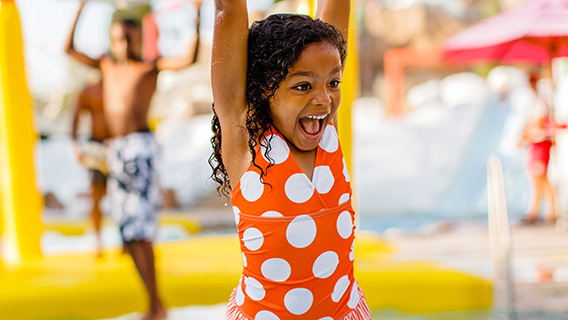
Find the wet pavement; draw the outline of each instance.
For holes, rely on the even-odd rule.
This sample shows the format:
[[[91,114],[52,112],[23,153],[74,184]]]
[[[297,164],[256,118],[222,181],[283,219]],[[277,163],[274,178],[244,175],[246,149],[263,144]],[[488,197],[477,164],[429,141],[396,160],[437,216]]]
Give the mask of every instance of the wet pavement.
[[[540,312],[559,314],[565,314],[564,319],[568,319],[568,254],[568,231],[558,229],[553,224],[513,225],[511,229],[511,277],[514,285],[513,298],[515,310],[521,313],[531,313],[535,316]],[[444,224],[436,231],[426,234],[386,233],[386,237],[395,246],[397,253],[394,259],[401,261],[422,260],[433,261],[445,266],[473,274],[487,279],[494,283],[494,275],[495,265],[491,256],[487,226],[482,224],[451,223],[453,224]]]

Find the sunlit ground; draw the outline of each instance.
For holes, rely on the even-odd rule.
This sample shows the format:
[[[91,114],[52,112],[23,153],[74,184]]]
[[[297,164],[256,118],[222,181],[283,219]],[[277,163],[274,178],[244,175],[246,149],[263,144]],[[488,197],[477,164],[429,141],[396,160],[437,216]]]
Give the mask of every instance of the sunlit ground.
[[[381,310],[372,312],[372,316],[374,320],[494,320],[499,319],[497,314],[490,310],[481,310],[445,312],[425,314],[407,314],[394,310]],[[169,317],[172,320],[192,319],[207,320],[224,320],[225,304],[220,304],[213,306],[196,306],[184,308],[178,308],[170,310]],[[511,316],[508,319],[525,320],[566,320],[566,315],[561,313],[529,313],[517,312],[515,317]],[[139,314],[133,314],[125,316],[112,320],[133,320],[138,318]]]

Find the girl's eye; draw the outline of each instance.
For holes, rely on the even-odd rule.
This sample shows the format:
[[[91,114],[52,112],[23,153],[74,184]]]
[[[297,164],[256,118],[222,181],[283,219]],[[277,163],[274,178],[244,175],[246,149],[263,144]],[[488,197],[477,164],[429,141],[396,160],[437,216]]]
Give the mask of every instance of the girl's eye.
[[[310,85],[308,84],[301,84],[295,87],[293,88],[303,91],[305,91],[310,89]]]
[[[329,86],[332,88],[338,88],[341,82],[338,80],[332,80],[334,81],[330,82]]]

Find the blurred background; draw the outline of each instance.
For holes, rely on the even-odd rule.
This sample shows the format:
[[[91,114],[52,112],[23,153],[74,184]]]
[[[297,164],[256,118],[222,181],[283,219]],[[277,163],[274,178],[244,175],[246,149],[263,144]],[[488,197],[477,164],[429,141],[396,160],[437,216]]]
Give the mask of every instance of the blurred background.
[[[550,65],[544,61],[484,59],[464,61],[447,56],[448,39],[474,25],[532,0],[352,0],[358,50],[349,52],[358,64],[357,93],[352,103],[352,141],[342,141],[343,148],[352,149],[351,174],[359,218],[358,230],[365,242],[360,254],[361,285],[377,319],[495,319],[500,311],[511,319],[566,319],[568,288],[567,240],[565,219],[568,206],[568,140],[564,131],[558,131],[548,176],[557,193],[559,223],[522,225],[529,203],[530,181],[525,171],[526,149],[518,146],[523,128],[534,114],[535,96],[528,82],[531,71],[543,74],[538,90],[553,106],[557,122],[568,123],[567,64],[564,58],[555,58]],[[72,155],[70,135],[72,116],[80,91],[100,75],[66,56],[63,47],[78,7],[78,0],[15,0],[21,18],[27,83],[33,104],[33,125],[40,138],[35,147],[35,166],[38,190],[43,196],[41,250],[44,256],[93,253],[96,241],[88,219],[91,205],[89,173]],[[192,251],[190,240],[210,244],[236,234],[230,203],[216,192],[207,160],[211,153],[211,115],[210,61],[214,8],[213,0],[206,0],[201,9],[200,48],[197,63],[181,71],[160,73],[149,120],[162,147],[161,179],[165,200],[157,243],[177,246],[179,256]],[[160,34],[155,46],[161,56],[177,56],[185,51],[194,33],[194,9],[187,0],[123,1],[89,1],[76,29],[76,49],[96,58],[109,51],[108,27],[116,13],[141,17],[150,11]],[[505,241],[506,257],[496,255],[500,247],[492,242],[488,214],[491,204],[488,198],[487,162],[495,154],[501,161],[504,191],[500,197],[506,204],[506,229],[511,228],[512,243]],[[224,294],[200,300],[188,293],[188,299],[166,297],[172,319],[224,319]],[[269,13],[301,11],[310,1],[248,0],[250,15],[259,19]],[[73,311],[57,315],[23,314],[17,319],[92,319],[141,312],[141,303],[88,315]],[[104,249],[110,252],[121,246],[115,223],[105,214],[102,233]],[[39,303],[31,294],[23,294],[19,300],[1,294],[2,284],[0,280],[0,304],[10,305],[16,314],[18,305]],[[4,277],[26,282],[32,277],[18,267],[8,268]],[[53,287],[74,286],[73,280],[67,283],[47,272],[41,274]],[[87,139],[90,126],[88,117],[79,122],[80,139]],[[96,271],[123,260],[91,260]],[[166,249],[162,249],[162,270],[169,270]],[[98,295],[88,290],[87,301],[98,301]],[[234,276],[229,272],[227,287],[234,287]],[[163,291],[173,290],[166,277]],[[200,273],[188,266],[191,277]],[[503,265],[507,272],[497,277]],[[48,294],[52,287],[38,291]],[[139,288],[134,277],[132,288]],[[100,309],[87,304],[83,308]]]
[[[354,171],[362,216],[381,217],[381,221],[415,216],[423,219],[486,217],[485,163],[489,154],[497,153],[506,158],[505,172],[511,179],[510,209],[515,216],[523,214],[528,204],[529,181],[523,177],[523,150],[516,147],[523,126],[529,117],[532,104],[527,72],[536,67],[530,65],[500,66],[499,62],[466,66],[442,61],[406,66],[402,84],[405,98],[393,106],[388,106],[388,83],[385,79],[384,56],[392,48],[415,48],[417,53],[439,51],[447,38],[473,23],[498,12],[513,3],[494,1],[358,1],[356,10],[359,31],[360,97],[354,104]],[[85,172],[67,153],[72,112],[80,90],[97,74],[66,56],[62,49],[78,3],[70,0],[35,0],[18,3],[21,12],[28,80],[35,108],[35,125],[42,139],[38,160],[41,190],[52,195],[64,208],[65,214],[79,214],[80,194],[88,192],[89,184]],[[163,186],[171,196],[168,206],[184,208],[194,206],[214,191],[205,159],[211,154],[208,141],[211,95],[208,63],[212,33],[213,1],[207,1],[203,6],[199,63],[180,72],[161,73],[150,119],[164,148]],[[194,32],[192,22],[194,11],[185,1],[155,1],[152,7],[160,33],[158,47],[163,57],[182,54]],[[115,7],[105,2],[91,2],[79,23],[76,39],[78,49],[95,58],[108,51],[108,29]],[[294,11],[294,2],[258,0],[249,3],[250,11],[261,16],[270,12]],[[85,137],[90,127],[87,118],[81,125]],[[557,110],[557,117],[561,118],[563,110]]]

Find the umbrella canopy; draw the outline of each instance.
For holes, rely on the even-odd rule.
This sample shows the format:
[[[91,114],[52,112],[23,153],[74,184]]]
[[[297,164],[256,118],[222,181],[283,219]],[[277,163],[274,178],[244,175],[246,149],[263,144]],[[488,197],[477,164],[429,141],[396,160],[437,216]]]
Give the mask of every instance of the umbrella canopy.
[[[448,60],[457,62],[482,61],[548,63],[553,57],[568,56],[568,0],[529,0],[512,9],[481,22],[457,34],[446,41],[444,47],[444,55]]]

